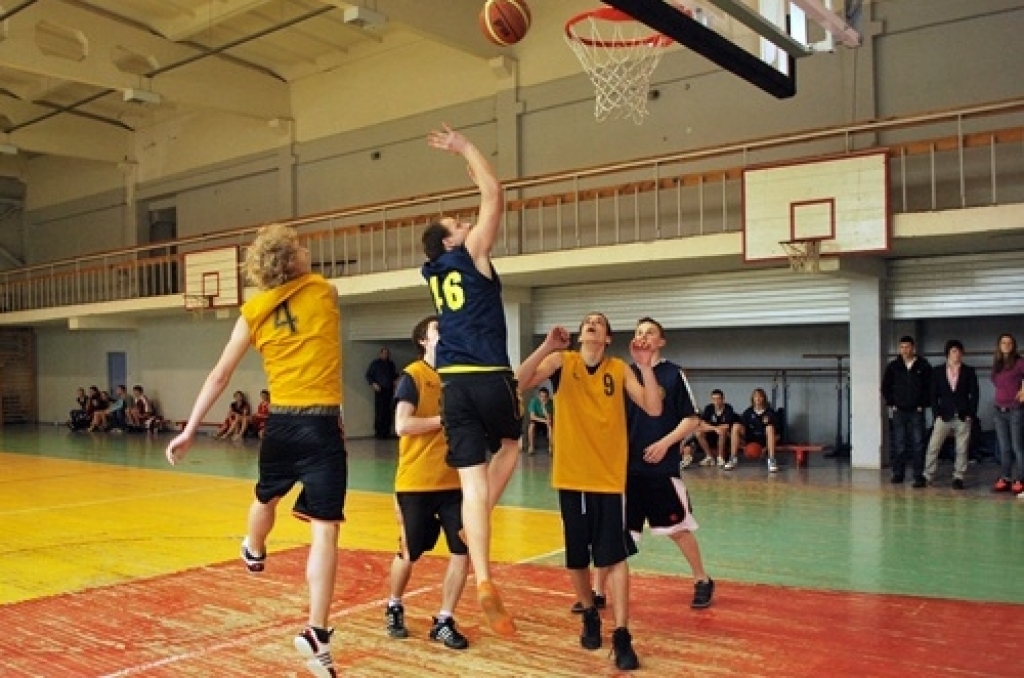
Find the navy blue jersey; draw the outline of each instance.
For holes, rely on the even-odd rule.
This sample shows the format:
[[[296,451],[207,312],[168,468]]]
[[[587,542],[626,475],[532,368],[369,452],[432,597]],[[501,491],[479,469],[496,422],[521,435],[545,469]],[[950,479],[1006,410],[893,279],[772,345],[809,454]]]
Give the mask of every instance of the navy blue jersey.
[[[465,247],[460,246],[423,265],[422,274],[429,285],[438,317],[439,342],[436,349],[436,364],[438,373],[510,368],[507,346],[507,330],[501,294],[501,282],[492,265],[491,278],[481,275]]]
[[[627,398],[627,421],[629,436],[629,456],[628,473],[644,475],[667,475],[678,476],[681,459],[680,444],[673,445],[659,464],[651,464],[643,461],[644,448],[664,437],[675,429],[683,419],[697,414],[691,389],[680,367],[670,361],[662,360],[653,368],[663,399],[663,411],[659,417],[651,417],[633,402],[631,398]],[[633,372],[642,383],[638,366],[632,365]]]
[[[753,407],[748,407],[741,416],[741,421],[745,428],[745,437],[747,441],[756,441],[764,443],[767,439],[766,428],[770,423],[778,431],[775,412],[770,408],[767,408],[763,411],[759,413],[754,411]]]
[[[725,424],[731,425],[737,421],[737,416],[732,406],[727,403],[723,405],[722,413],[716,412],[714,404],[712,403],[705,407],[701,416],[702,421],[715,426]]]

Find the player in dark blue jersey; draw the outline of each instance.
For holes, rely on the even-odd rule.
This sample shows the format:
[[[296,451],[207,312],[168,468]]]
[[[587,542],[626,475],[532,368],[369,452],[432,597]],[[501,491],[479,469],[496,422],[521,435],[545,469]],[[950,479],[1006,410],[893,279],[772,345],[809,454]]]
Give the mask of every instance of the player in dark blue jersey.
[[[685,486],[680,475],[681,443],[696,431],[700,423],[691,388],[680,366],[661,357],[661,350],[666,342],[662,326],[654,319],[646,317],[639,321],[635,331],[636,338],[645,340],[656,349],[653,357],[654,373],[663,396],[662,414],[653,418],[631,402],[627,402],[627,421],[629,429],[629,454],[626,499],[627,525],[638,547],[644,524],[648,524],[653,535],[665,535],[674,541],[689,564],[694,578],[694,595],[690,607],[705,608],[711,604],[715,584],[705,571],[698,542],[694,533],[698,526],[692,515],[692,506]]]
[[[756,457],[766,452],[768,459],[767,464],[769,473],[777,473],[778,467],[775,457],[775,447],[779,438],[777,418],[775,412],[769,405],[764,389],[755,388],[752,393],[750,406],[740,416],[738,420],[733,426],[731,438],[731,457],[723,469],[731,470],[738,465],[741,451],[751,446],[756,452],[752,456]]]
[[[732,406],[725,402],[724,392],[719,389],[714,389],[711,394],[711,402],[705,407],[701,417],[701,422],[696,433],[696,441],[706,456],[701,462],[701,466],[712,466],[725,467],[725,446],[730,437],[732,427],[738,418]],[[711,447],[712,441],[716,447],[717,454],[712,454]]]
[[[481,198],[476,224],[446,217],[426,228],[422,240],[427,261],[421,271],[428,283],[439,320],[440,341],[436,350],[437,369],[442,381],[442,419],[449,447],[447,463],[458,470],[463,492],[463,520],[467,543],[477,583],[479,600],[490,628],[501,635],[515,635],[515,626],[490,578],[491,513],[506,487],[517,462],[522,431],[522,409],[508,355],[506,326],[500,279],[491,262],[491,252],[498,233],[504,210],[504,191],[487,159],[466,137],[446,126],[428,135],[428,144],[433,148],[460,154],[467,162],[470,176],[480,190]],[[488,464],[487,451],[493,454]]]

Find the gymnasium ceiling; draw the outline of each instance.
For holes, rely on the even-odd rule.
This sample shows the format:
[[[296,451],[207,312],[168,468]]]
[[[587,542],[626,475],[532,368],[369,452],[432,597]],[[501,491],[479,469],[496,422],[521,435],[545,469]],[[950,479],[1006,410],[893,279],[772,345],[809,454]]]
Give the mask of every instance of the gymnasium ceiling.
[[[124,152],[130,133],[172,117],[210,109],[275,120],[291,118],[289,84],[310,75],[351,65],[374,49],[384,49],[383,40],[392,31],[406,31],[486,59],[501,52],[483,39],[476,25],[481,0],[365,0],[361,2],[321,0],[0,0],[0,153],[16,151],[28,157],[43,154],[111,161]]]

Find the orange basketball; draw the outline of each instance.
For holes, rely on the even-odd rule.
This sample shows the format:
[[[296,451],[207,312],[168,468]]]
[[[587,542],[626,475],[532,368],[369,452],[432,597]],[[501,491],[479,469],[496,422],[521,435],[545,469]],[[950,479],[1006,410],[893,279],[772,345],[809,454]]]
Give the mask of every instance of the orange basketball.
[[[751,459],[755,460],[760,459],[763,451],[763,448],[761,444],[756,442],[750,442],[745,445],[744,451],[744,455],[747,459]]]
[[[500,46],[507,46],[517,43],[526,35],[531,23],[531,16],[529,8],[525,0],[486,0],[481,10],[479,17],[480,29],[488,40]]]

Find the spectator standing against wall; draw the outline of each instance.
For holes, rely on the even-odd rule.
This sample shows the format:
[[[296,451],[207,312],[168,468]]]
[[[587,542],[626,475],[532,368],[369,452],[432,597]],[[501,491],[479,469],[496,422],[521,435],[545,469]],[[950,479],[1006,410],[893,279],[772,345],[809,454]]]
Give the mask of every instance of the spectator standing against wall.
[[[998,339],[990,378],[995,387],[993,421],[1001,456],[1001,475],[992,490],[999,492],[1011,491],[1020,498],[1024,497],[1024,432],[1021,427],[1024,423],[1024,361],[1019,354],[1016,339],[1010,334],[1002,334]],[[1016,461],[1016,475],[1014,475],[1014,461]]]
[[[918,489],[927,485],[924,477],[925,411],[930,405],[930,391],[931,367],[927,360],[917,354],[913,336],[905,335],[899,339],[899,355],[887,365],[882,382],[881,393],[890,414],[892,437],[892,483],[899,484],[904,482],[907,464],[911,466],[913,475],[913,486]]]
[[[979,394],[978,380],[974,368],[962,362],[964,347],[960,340],[952,339],[945,344],[946,363],[934,368],[931,383],[931,395],[933,415],[933,427],[927,450],[924,475],[929,484],[933,480],[937,469],[939,452],[945,439],[952,433],[955,440],[955,458],[952,485],[953,490],[963,490],[968,461],[969,443],[972,424],[977,417]]]
[[[375,438],[383,440],[392,436],[394,387],[399,374],[395,365],[390,356],[390,350],[386,347],[381,347],[378,357],[373,360],[368,367],[365,376],[366,380],[375,391],[374,410],[374,422]]]

